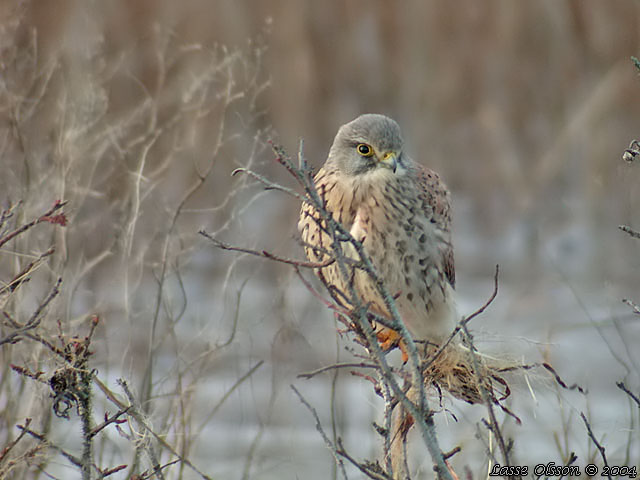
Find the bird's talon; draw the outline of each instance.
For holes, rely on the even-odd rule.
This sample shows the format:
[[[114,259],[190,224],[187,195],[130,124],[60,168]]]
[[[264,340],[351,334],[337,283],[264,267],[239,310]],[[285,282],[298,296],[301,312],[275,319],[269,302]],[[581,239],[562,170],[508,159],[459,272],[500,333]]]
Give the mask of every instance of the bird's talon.
[[[402,340],[400,334],[393,330],[387,328],[383,328],[383,329],[375,333],[380,344],[381,349],[385,352],[387,352],[397,347],[399,347],[401,351],[403,364],[406,364],[408,360],[408,355],[406,351],[406,345]]]

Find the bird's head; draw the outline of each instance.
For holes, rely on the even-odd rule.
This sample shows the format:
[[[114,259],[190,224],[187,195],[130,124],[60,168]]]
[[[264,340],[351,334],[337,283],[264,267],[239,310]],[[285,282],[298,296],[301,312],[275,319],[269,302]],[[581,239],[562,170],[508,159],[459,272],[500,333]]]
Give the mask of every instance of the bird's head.
[[[342,126],[337,133],[329,153],[328,162],[334,165],[344,174],[354,176],[378,171],[396,174],[399,169],[403,169],[403,157],[402,153],[403,141],[398,124],[390,118],[379,114],[365,114]]]

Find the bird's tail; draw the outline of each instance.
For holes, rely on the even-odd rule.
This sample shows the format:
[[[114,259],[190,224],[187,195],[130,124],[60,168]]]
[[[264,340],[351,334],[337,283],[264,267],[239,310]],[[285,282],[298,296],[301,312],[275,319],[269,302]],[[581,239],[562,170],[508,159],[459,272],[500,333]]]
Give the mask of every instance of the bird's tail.
[[[509,396],[510,392],[507,382],[503,379],[502,372],[508,367],[504,362],[469,348],[459,343],[453,343],[442,349],[434,346],[428,349],[424,374],[425,385],[432,386],[439,392],[447,391],[455,397],[471,404],[491,402],[497,404]]]

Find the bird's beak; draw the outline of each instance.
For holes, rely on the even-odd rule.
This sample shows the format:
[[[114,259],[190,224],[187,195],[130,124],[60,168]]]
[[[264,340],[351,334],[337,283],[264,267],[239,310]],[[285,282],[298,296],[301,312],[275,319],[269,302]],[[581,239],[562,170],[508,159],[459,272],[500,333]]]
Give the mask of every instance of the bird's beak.
[[[397,154],[394,152],[388,152],[384,154],[383,158],[379,161],[381,166],[391,169],[393,173],[395,173],[397,168]]]

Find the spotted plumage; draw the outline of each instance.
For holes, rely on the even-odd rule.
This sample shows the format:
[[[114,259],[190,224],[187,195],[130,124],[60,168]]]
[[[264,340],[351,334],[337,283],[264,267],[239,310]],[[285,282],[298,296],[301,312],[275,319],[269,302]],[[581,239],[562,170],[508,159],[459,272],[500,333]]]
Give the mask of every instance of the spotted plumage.
[[[361,241],[376,270],[396,299],[397,309],[413,338],[439,343],[450,334],[458,319],[454,298],[455,276],[450,228],[451,220],[449,191],[437,174],[413,161],[404,151],[402,137],[397,123],[384,115],[366,114],[339,128],[326,162],[315,176],[316,187],[328,210],[356,239]],[[316,221],[317,213],[310,205],[304,204],[301,212],[299,227],[309,260],[322,262],[326,260],[331,241],[321,222]],[[390,315],[374,283],[366,272],[358,270],[353,280],[357,293],[377,314]],[[327,282],[341,291],[348,291],[345,281],[335,263],[319,270]],[[345,243],[345,253],[356,258],[351,246]]]

